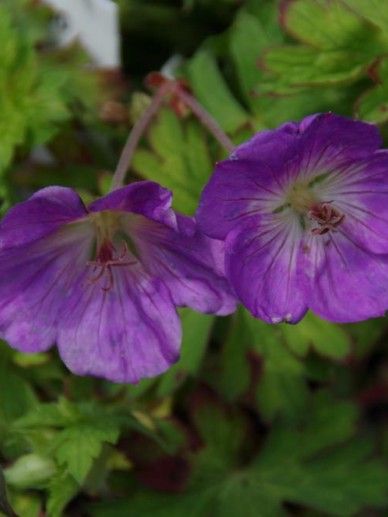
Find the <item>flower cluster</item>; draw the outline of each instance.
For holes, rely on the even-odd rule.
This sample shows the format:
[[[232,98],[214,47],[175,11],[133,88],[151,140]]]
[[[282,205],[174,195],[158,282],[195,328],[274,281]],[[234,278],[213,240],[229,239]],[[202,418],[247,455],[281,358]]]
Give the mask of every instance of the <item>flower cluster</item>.
[[[171,193],[153,182],[143,181],[116,190],[86,207],[74,190],[61,187],[47,187],[11,209],[0,224],[0,335],[14,347],[25,352],[45,351],[56,343],[63,361],[74,373],[101,376],[117,382],[131,382],[163,372],[178,358],[180,343],[180,324],[176,307],[187,306],[199,311],[223,315],[233,313],[237,299],[257,317],[271,323],[299,321],[308,309],[331,321],[350,322],[385,314],[388,303],[388,151],[380,150],[381,142],[376,127],[330,114],[309,116],[299,123],[288,123],[275,130],[261,132],[235,150],[229,159],[219,163],[203,192],[196,219],[176,214],[171,208]]]

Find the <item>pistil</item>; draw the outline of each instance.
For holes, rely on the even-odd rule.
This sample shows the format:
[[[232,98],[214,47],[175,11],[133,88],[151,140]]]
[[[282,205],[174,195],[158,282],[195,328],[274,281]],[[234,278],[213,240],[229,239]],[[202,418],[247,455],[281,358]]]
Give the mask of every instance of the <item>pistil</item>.
[[[319,201],[311,190],[307,184],[301,183],[295,183],[290,190],[287,197],[287,200],[292,209],[296,212],[301,215],[305,215],[312,207],[319,203]]]
[[[127,242],[123,239],[121,245],[121,250],[118,252],[114,244],[117,239],[116,237],[120,230],[120,213],[107,211],[94,214],[90,216],[96,228],[96,258],[87,263],[88,266],[92,266],[93,270],[96,274],[90,279],[92,284],[106,277],[106,283],[101,287],[105,291],[109,291],[113,287],[114,279],[112,267],[122,266],[130,266],[136,264],[137,260],[133,256],[128,247]]]

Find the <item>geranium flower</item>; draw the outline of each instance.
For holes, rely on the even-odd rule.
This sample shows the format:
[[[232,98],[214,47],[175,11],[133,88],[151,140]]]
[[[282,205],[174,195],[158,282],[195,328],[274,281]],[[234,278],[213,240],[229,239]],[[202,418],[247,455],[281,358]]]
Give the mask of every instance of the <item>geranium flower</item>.
[[[13,207],[0,224],[0,335],[14,347],[25,352],[45,351],[56,342],[63,361],[74,373],[101,376],[117,382],[132,382],[164,372],[178,357],[182,331],[175,306],[188,306],[203,312],[226,314],[233,311],[235,305],[220,267],[221,245],[198,233],[193,219],[175,214],[171,208],[171,193],[155,183],[144,181],[114,191],[86,208],[75,191],[61,187],[49,187],[39,191],[28,200]]]
[[[242,303],[257,317],[273,323],[284,321],[294,323],[300,320],[309,308],[321,317],[338,322],[350,322],[383,315],[388,307],[388,152],[380,149],[381,141],[377,129],[372,125],[347,119],[333,114],[321,114],[308,117],[298,123],[286,123],[278,129],[259,133],[246,143],[237,148],[230,158],[218,164],[214,174],[204,190],[197,216],[200,228],[210,237],[226,240],[226,275]]]

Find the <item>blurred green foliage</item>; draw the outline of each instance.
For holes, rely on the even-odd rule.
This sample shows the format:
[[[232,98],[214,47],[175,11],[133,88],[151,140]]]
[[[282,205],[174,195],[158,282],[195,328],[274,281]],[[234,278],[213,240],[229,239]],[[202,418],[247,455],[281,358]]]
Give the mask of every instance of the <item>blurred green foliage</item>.
[[[70,120],[77,104],[82,103],[85,107],[92,108],[96,87],[94,83],[80,67],[84,59],[75,51],[70,62],[66,63],[66,56],[55,52],[38,52],[39,46],[49,45],[47,28],[50,16],[48,11],[42,10],[38,12],[25,0],[17,0],[13,3],[6,0],[0,6],[0,36],[2,44],[0,46],[0,111],[2,115],[0,125],[0,177],[4,176],[16,152],[30,150],[35,146],[47,143],[58,133],[60,127]],[[1,194],[7,193],[3,179],[1,187]]]
[[[251,318],[244,309],[225,319],[182,310],[183,338],[181,359],[164,375],[129,386],[70,375],[54,352],[32,355],[20,354],[2,343],[0,347],[0,457],[5,476],[0,475],[0,511],[13,515],[6,496],[5,478],[10,505],[22,517],[74,515],[111,516],[273,517],[284,515],[384,515],[388,508],[388,430],[387,323],[384,318],[355,325],[333,325],[308,314],[298,326],[269,326]],[[255,132],[313,112],[330,110],[378,123],[386,133],[388,97],[388,0],[186,0],[120,1],[124,65],[123,74],[104,75],[85,66],[87,58],[77,45],[61,51],[53,47],[50,37],[51,12],[27,0],[4,0],[0,5],[0,105],[3,125],[0,134],[0,191],[4,208],[12,201],[23,199],[36,189],[50,184],[73,185],[87,201],[108,190],[112,171],[130,127],[149,100],[138,92],[145,73],[162,66],[167,58],[179,53],[183,59],[175,73],[187,80],[191,90],[237,144]],[[175,209],[193,215],[200,192],[222,152],[193,115],[177,115],[166,102],[138,149],[127,181],[149,177],[173,190]],[[44,159],[37,157],[36,147],[44,145]]]
[[[180,516],[184,513],[191,516],[213,515],[218,517],[243,515],[247,517],[285,515],[281,502],[287,501],[308,506],[332,515],[354,515],[366,504],[383,504],[386,500],[385,470],[380,461],[368,460],[372,446],[369,440],[355,436],[357,412],[353,405],[345,402],[334,404],[322,392],[313,397],[309,406],[309,413],[299,427],[281,420],[277,421],[263,443],[259,456],[249,454],[257,444],[250,443],[249,424],[241,413],[226,410],[211,400],[196,401],[193,410],[194,423],[205,445],[192,459],[190,480],[183,494],[164,494],[139,489],[131,498],[118,502],[93,505],[92,515],[96,517],[130,515]]]

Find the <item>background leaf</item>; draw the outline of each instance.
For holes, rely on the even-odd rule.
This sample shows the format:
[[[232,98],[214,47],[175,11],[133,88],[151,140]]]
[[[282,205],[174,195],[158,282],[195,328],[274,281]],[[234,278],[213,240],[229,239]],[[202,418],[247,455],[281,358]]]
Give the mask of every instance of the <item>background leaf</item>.
[[[201,190],[204,183],[210,175],[212,167],[210,153],[203,129],[194,121],[181,122],[172,111],[165,109],[160,112],[155,123],[151,127],[148,137],[150,149],[139,149],[134,156],[133,165],[134,169],[138,174],[147,179],[158,181],[174,192],[173,202],[176,209],[187,214],[193,214],[196,208]]]
[[[216,62],[210,53],[204,50],[200,50],[190,62],[187,69],[188,76],[190,83],[195,95],[203,105],[217,121],[226,132],[235,132],[249,121],[248,116],[232,95],[219,70]]]

